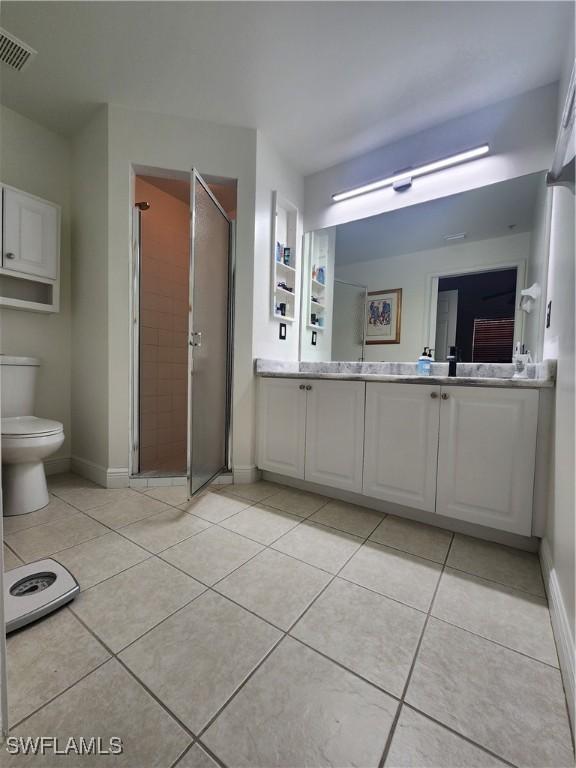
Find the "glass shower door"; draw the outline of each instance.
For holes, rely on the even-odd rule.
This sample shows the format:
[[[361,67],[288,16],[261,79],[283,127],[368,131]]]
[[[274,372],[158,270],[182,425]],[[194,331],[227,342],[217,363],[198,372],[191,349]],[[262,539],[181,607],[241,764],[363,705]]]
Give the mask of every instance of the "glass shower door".
[[[194,170],[191,175],[191,212],[192,216],[191,239],[189,341],[190,345],[188,395],[188,469],[189,495],[193,495],[226,468],[230,402],[230,367],[229,341],[231,337],[231,270],[230,266],[231,224],[225,213],[199,174]]]

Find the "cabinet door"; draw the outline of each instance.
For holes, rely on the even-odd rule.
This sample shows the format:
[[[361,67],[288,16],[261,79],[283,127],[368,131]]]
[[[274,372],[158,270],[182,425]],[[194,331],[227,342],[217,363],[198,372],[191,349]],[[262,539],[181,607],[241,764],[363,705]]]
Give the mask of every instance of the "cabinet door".
[[[305,480],[352,491],[361,492],[363,457],[365,382],[314,380],[307,382],[306,453]]]
[[[534,390],[460,387],[442,387],[436,513],[501,530],[527,535],[531,533],[534,472],[538,403],[538,392]]]
[[[258,393],[258,419],[257,464],[259,468],[297,478],[304,479],[306,404],[306,392],[300,379],[260,378]]]
[[[363,493],[369,496],[431,512],[435,511],[437,459],[440,404],[440,386],[385,383],[368,383],[366,389],[366,408]]]
[[[4,192],[4,222],[2,262],[2,268],[46,278],[56,279],[57,275],[59,242],[59,208],[49,203],[5,187]]]

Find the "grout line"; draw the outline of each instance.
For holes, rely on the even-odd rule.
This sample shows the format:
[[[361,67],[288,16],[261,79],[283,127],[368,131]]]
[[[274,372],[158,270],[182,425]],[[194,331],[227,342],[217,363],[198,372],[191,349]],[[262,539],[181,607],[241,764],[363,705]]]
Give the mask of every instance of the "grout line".
[[[467,736],[457,731],[443,722],[436,719],[432,716],[417,707],[406,702],[403,702],[402,707],[412,710],[425,718],[475,747],[481,750],[485,753],[493,757],[512,768],[518,768],[518,766],[484,746],[474,741]]]
[[[503,643],[462,626],[442,618],[432,613],[431,612],[430,617],[437,621],[467,633],[468,634],[491,643],[499,647],[509,651],[554,670],[559,671],[559,666],[544,661],[525,652],[504,644]]]
[[[9,731],[11,732],[46,707],[93,673],[112,660],[113,656],[109,656],[104,660],[88,672],[83,675],[77,680],[58,693],[21,719],[15,723],[9,725]],[[104,644],[97,638],[96,638],[102,646]]]
[[[389,732],[382,756],[379,762],[379,768],[384,768],[385,763],[390,749],[400,714],[411,680],[418,656],[429,621],[432,607],[439,589],[442,578],[454,539],[454,533],[450,541],[442,567],[434,591],[422,628],[412,661],[404,686],[400,699],[401,703]]]
[[[130,646],[127,646],[116,653],[106,645],[104,641],[96,635],[89,625],[86,624],[84,620],[74,614],[77,619],[84,627],[111,655],[104,663],[115,659],[129,674],[162,708],[171,718],[177,722],[180,726],[193,740],[191,746],[194,742],[196,736],[179,718],[176,714],[172,712],[144,682],[138,678],[135,674],[118,655]]]
[[[198,739],[196,743],[199,746],[213,759],[216,764],[225,768],[226,768],[226,764],[208,747],[199,739]]]

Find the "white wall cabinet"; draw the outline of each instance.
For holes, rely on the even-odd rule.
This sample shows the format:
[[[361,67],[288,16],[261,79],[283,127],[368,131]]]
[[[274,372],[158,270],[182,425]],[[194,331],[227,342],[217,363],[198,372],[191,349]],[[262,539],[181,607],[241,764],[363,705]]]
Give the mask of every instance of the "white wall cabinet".
[[[60,225],[61,211],[60,206],[8,186],[0,184],[1,205],[2,209],[0,238],[1,244],[0,271],[0,306],[34,311],[55,312],[59,311],[60,265]]]
[[[366,387],[366,406],[363,491],[365,495],[431,512],[435,511],[439,421],[440,417],[440,386],[386,383],[368,383]]]
[[[263,378],[259,379],[258,438],[258,467],[269,471],[417,509],[524,536],[531,536],[539,394],[538,390],[353,381]]]
[[[442,387],[436,510],[439,514],[522,535],[530,535],[531,531],[537,424],[538,416],[538,392],[534,390],[519,390],[492,388],[455,387]]]
[[[307,382],[306,450],[305,480],[342,489],[358,492],[362,490],[364,429],[365,383],[361,381],[344,381],[315,380]]]
[[[358,492],[362,490],[365,382],[333,382],[329,381],[271,378],[259,380],[258,433],[258,466],[262,469],[334,487]]]
[[[57,279],[59,239],[59,208],[55,205],[10,188],[4,188],[3,213],[3,236],[2,265],[3,269],[54,280]]]

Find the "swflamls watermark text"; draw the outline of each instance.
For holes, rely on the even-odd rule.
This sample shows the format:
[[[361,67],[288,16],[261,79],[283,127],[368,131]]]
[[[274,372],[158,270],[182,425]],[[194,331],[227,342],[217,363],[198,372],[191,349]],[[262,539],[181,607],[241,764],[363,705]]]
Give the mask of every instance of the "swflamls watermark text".
[[[96,737],[73,736],[66,738],[50,736],[27,737],[17,736],[9,736],[6,741],[6,750],[9,754],[42,755],[117,755],[123,753],[123,744],[121,738],[112,736],[108,738]]]

